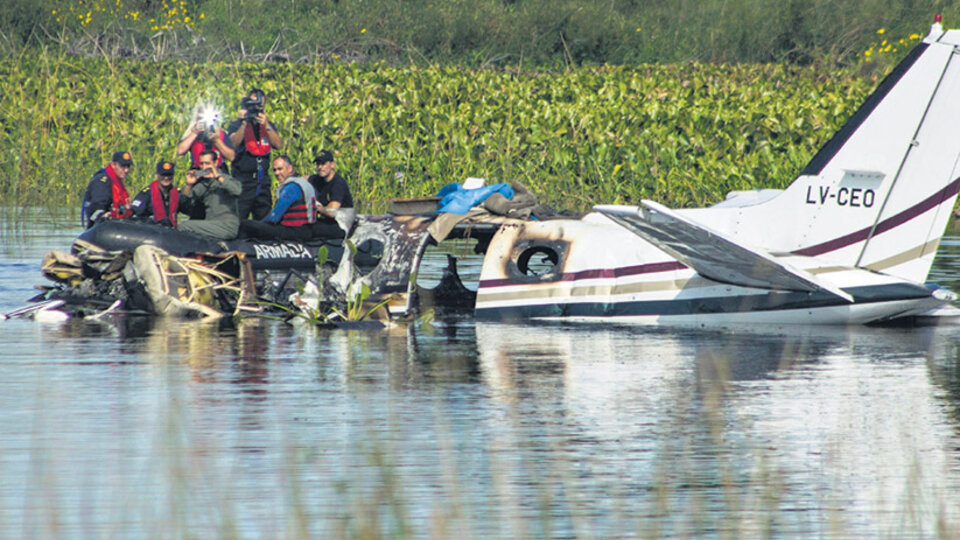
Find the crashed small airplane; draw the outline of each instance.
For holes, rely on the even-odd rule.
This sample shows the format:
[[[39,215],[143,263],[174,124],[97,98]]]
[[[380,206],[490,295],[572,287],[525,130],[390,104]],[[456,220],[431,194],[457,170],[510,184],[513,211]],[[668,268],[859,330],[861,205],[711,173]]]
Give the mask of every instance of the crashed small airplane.
[[[639,206],[598,206],[581,220],[556,220],[503,224],[489,240],[476,295],[475,311],[477,318],[498,320],[551,319],[681,324],[772,323],[840,324],[884,321],[913,316],[957,313],[948,304],[956,295],[925,282],[960,188],[960,139],[955,132],[960,121],[960,30],[943,31],[938,17],[928,36],[889,74],[842,128],[819,151],[787,189],[736,193],[710,208],[673,210],[644,199]],[[535,272],[529,268],[532,258],[545,261]]]
[[[366,257],[360,261],[340,244],[330,246],[338,255],[325,263],[315,263],[316,246],[222,246],[205,250],[237,253],[257,271],[256,294],[278,302],[295,261],[300,276],[314,283],[321,299],[332,291],[341,298],[353,298],[362,286],[376,299],[388,298],[391,315],[412,315],[429,308],[463,307],[485,320],[551,319],[649,324],[859,324],[929,316],[957,316],[953,292],[925,283],[960,187],[960,139],[954,131],[960,123],[960,30],[943,31],[938,19],[927,36],[882,82],[785,190],[759,190],[729,194],[726,200],[709,208],[672,210],[647,199],[638,206],[594,206],[594,211],[578,219],[519,219],[510,212],[489,213],[474,208],[464,215],[432,212],[410,215],[361,216],[348,238]],[[473,251],[483,257],[475,291],[463,285],[457,270],[458,257],[447,251],[448,265],[438,287],[430,290],[417,284],[426,249],[457,237],[475,242]],[[128,247],[100,239],[92,228],[85,240],[105,251],[129,251],[146,241],[127,234]]]

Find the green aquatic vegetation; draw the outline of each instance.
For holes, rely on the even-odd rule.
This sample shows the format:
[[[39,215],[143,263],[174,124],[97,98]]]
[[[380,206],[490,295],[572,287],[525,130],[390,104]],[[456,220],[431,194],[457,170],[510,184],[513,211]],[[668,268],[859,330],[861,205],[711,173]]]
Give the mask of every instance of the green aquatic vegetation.
[[[738,0],[707,0],[664,2],[560,0],[480,0],[444,2],[387,0],[292,2],[213,0],[194,1],[182,0],[6,0],[0,7],[0,50],[7,51],[32,46],[53,45],[74,54],[201,61],[242,59],[254,61],[284,60],[302,62],[378,61],[458,64],[476,67],[515,65],[560,68],[587,64],[684,63],[692,60],[714,62],[785,62],[804,65],[813,62],[855,62],[857,52],[889,53],[881,38],[872,46],[870,41],[881,28],[889,42],[925,30],[935,12],[943,12],[946,21],[957,20],[960,7],[954,2],[924,2],[893,0]]]
[[[447,183],[478,175],[492,182],[521,181],[544,201],[561,208],[583,210],[596,203],[626,203],[652,197],[676,208],[719,202],[729,190],[786,186],[878,82],[849,69],[826,73],[816,68],[779,65],[719,65],[698,63],[582,68],[561,72],[524,72],[459,68],[345,64],[272,64],[157,62],[78,58],[51,51],[0,58],[0,76],[8,82],[0,108],[0,142],[9,150],[0,155],[0,194],[6,204],[77,206],[91,173],[104,164],[115,149],[130,149],[136,162],[127,183],[131,192],[150,183],[155,161],[174,158],[174,148],[198,102],[218,106],[224,123],[235,116],[237,101],[247,87],[259,86],[268,93],[267,111],[284,138],[284,148],[304,175],[312,170],[311,158],[321,147],[334,150],[339,172],[349,181],[361,212],[386,211],[388,199],[431,195]]]
[[[332,313],[336,315],[339,320],[350,322],[365,321],[381,308],[387,305],[391,299],[389,297],[371,305],[367,305],[371,295],[371,291],[369,287],[366,283],[362,283],[359,291],[355,294],[347,298],[345,309],[340,309],[335,306],[331,307]]]

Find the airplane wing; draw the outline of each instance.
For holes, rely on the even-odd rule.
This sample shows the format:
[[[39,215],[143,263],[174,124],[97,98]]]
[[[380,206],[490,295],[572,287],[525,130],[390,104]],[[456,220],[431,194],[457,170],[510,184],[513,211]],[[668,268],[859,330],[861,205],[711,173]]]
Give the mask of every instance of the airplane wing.
[[[827,291],[852,303],[853,297],[838,287],[802,270],[790,266],[762,251],[744,246],[718,232],[680,215],[664,206],[649,200],[643,200],[640,207],[605,205],[593,206],[595,210],[607,216],[705,277],[716,281],[749,287],[798,291]]]

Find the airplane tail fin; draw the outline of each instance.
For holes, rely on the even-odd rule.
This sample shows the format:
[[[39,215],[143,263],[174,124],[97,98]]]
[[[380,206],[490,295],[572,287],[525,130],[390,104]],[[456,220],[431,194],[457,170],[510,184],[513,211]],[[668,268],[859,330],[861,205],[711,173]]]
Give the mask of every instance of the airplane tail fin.
[[[768,249],[825,258],[839,264],[872,269],[917,282],[925,281],[960,187],[960,30],[942,31],[936,23],[929,34],[887,77],[841,129],[820,150],[791,185],[781,194],[770,201],[741,209],[731,226]],[[784,232],[771,232],[771,220],[794,220],[783,225]]]

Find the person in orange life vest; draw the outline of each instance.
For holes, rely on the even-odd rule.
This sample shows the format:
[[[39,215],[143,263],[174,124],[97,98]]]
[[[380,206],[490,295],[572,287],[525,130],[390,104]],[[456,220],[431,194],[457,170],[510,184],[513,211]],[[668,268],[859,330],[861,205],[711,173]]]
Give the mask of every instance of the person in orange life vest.
[[[205,118],[203,109],[198,106],[195,112],[194,121],[183,135],[177,146],[177,155],[181,156],[189,152],[192,168],[199,168],[199,156],[204,151],[214,151],[217,155],[217,167],[223,172],[227,172],[227,162],[235,160],[236,154],[225,132],[214,124],[217,117]]]
[[[253,219],[259,220],[268,214],[272,208],[270,168],[271,161],[270,154],[272,148],[280,149],[283,143],[275,127],[269,120],[265,111],[265,93],[254,87],[241,102],[239,109],[241,116],[227,127],[229,142],[236,151],[231,167],[231,173],[244,187],[239,203],[240,218],[246,218],[251,215]]]
[[[179,192],[173,185],[173,181],[175,170],[174,164],[168,161],[160,161],[156,167],[156,179],[136,196],[131,206],[134,214],[137,218],[150,219],[155,222],[169,226],[176,226],[177,222],[176,217],[179,205]]]
[[[118,151],[113,154],[111,162],[94,173],[85,192],[82,202],[81,215],[82,224],[88,228],[101,220],[126,218],[131,216],[130,198],[123,181],[127,176],[132,165],[132,157],[127,151]]]
[[[273,162],[273,171],[277,178],[281,182],[276,203],[270,213],[260,221],[244,220],[240,224],[241,237],[276,240],[308,241],[311,236],[311,224],[315,222],[317,213],[314,189],[310,182],[295,174],[292,160],[286,155],[280,155]]]
[[[314,160],[316,167],[316,174],[310,176],[308,180],[317,192],[317,220],[311,227],[313,238],[335,239],[345,237],[351,228],[355,219],[355,212],[353,199],[347,182],[337,173],[333,155],[329,150],[321,150]]]

